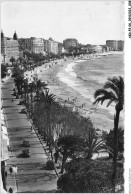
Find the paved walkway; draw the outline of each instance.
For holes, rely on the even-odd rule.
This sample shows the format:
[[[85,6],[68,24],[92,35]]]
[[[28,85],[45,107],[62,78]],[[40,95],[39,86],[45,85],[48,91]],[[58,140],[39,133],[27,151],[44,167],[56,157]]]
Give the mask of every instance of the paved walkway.
[[[42,145],[39,140],[34,130],[32,132],[30,123],[25,114],[21,114],[20,112],[22,108],[22,105],[18,105],[19,101],[19,100],[15,98],[12,94],[13,94],[14,83],[13,82],[13,78],[9,78],[9,79],[5,81],[2,85],[2,94],[1,96],[2,100],[2,104],[5,116],[6,124],[8,132],[10,143],[11,151],[9,154],[10,156],[6,166],[8,174],[7,175],[7,189],[8,191],[10,187],[12,187],[14,192],[24,193],[31,192],[29,193],[34,193],[51,192],[56,189],[57,176],[56,175],[54,171],[49,171],[43,170],[43,167],[47,160],[47,156],[44,150]],[[21,154],[23,149],[24,149],[21,145],[24,139],[30,142],[30,148],[31,157],[27,158],[23,158],[19,157],[19,154]],[[16,165],[18,169],[16,174],[11,174],[9,171],[10,166],[13,166],[11,165]],[[12,98],[14,98],[13,102],[12,103]]]

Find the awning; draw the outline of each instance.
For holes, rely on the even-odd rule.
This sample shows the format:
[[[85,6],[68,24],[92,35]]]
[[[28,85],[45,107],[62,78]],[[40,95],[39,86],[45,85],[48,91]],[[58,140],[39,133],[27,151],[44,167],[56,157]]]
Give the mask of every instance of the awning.
[[[1,112],[1,120],[4,120],[4,116]]]
[[[7,135],[3,133],[2,134],[3,141],[4,140],[8,141],[7,142],[7,146],[9,146],[9,139]]]
[[[1,125],[5,125],[5,122],[1,120]]]
[[[1,155],[0,160],[3,161],[10,159],[9,158],[7,144],[7,140],[5,139],[1,139],[1,145],[0,143],[1,147]]]
[[[1,126],[2,130],[2,132],[6,135],[8,135],[7,130],[8,129],[4,126]]]

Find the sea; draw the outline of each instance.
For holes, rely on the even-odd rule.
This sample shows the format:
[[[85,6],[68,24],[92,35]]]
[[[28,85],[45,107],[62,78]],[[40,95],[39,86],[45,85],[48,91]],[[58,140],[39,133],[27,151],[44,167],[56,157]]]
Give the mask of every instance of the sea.
[[[113,120],[115,112],[115,103],[111,104],[111,106],[107,107],[107,101],[102,104],[104,105],[99,104],[95,105],[93,105],[94,97],[94,92],[98,89],[102,88],[107,79],[116,76],[120,76],[124,77],[124,55],[123,53],[117,54],[112,54],[104,56],[100,56],[96,58],[92,58],[87,60],[76,60],[76,61],[69,64],[64,68],[58,72],[57,76],[61,82],[64,82],[67,86],[71,88],[79,94],[75,97],[77,101],[81,102],[83,106],[83,108],[89,115],[89,116],[94,124],[95,127],[98,128],[108,131],[113,128]],[[122,111],[120,115],[120,121],[119,125],[123,128],[124,122],[124,111]]]

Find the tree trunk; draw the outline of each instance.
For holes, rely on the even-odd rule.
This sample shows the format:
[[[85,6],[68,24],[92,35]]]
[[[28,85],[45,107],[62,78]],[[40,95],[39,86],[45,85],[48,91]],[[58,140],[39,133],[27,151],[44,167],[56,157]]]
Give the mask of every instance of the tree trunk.
[[[5,169],[5,162],[3,160],[1,163],[1,172],[3,184],[3,188],[6,190],[7,189],[6,186],[6,182]]]
[[[33,99],[32,88],[31,90],[31,119],[32,117],[32,97]]]
[[[22,99],[22,83],[21,81],[20,85],[21,97]]]
[[[117,160],[118,146],[118,129],[119,119],[120,111],[118,110],[116,110],[116,116],[114,116],[114,148],[113,163],[113,167],[112,182],[112,189],[113,191],[111,192],[115,193],[116,179],[116,174],[117,164]]]
[[[27,93],[25,89],[25,105],[27,101],[26,98],[26,93]]]
[[[50,109],[51,108],[47,107],[47,129],[48,129],[47,134],[50,138],[51,135],[51,131],[50,122]]]
[[[66,162],[66,158],[65,153],[63,156],[61,169],[60,173],[64,174],[63,173],[64,171],[64,167]]]

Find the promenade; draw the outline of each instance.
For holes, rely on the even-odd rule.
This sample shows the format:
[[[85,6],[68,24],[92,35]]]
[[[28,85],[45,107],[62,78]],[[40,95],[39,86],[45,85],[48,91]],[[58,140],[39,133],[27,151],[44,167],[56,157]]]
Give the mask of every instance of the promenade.
[[[42,169],[48,159],[46,154],[40,141],[33,128],[31,132],[31,125],[29,120],[28,120],[26,115],[21,113],[22,105],[19,105],[19,99],[17,99],[12,95],[14,86],[13,79],[11,77],[5,81],[2,85],[2,92],[1,96],[2,100],[2,105],[5,118],[5,121],[8,133],[10,143],[9,160],[7,160],[6,171],[7,169],[7,191],[9,191],[10,186],[13,190],[13,192],[24,193],[38,193],[51,192],[55,191],[56,187],[57,177],[53,170],[48,171]],[[22,146],[23,140],[29,141],[30,145],[29,149],[31,154],[30,158],[23,158],[19,156],[24,148]],[[17,173],[10,173],[9,168],[14,164],[17,168]],[[13,103],[12,101],[13,98]]]

